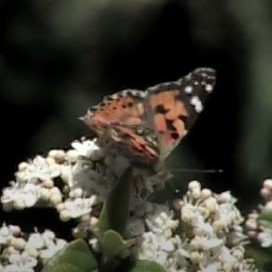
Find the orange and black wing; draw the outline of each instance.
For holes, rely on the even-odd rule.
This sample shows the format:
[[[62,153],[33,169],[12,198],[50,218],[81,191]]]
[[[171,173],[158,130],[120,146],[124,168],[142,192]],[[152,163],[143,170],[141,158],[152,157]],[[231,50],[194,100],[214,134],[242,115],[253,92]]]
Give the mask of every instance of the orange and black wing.
[[[183,137],[184,137],[195,122],[197,118],[204,108],[204,104],[209,94],[213,91],[216,80],[215,70],[209,68],[198,68],[187,75],[174,82],[163,83],[147,89],[146,109],[148,121],[151,125],[156,133],[158,138],[161,159],[166,158]]]

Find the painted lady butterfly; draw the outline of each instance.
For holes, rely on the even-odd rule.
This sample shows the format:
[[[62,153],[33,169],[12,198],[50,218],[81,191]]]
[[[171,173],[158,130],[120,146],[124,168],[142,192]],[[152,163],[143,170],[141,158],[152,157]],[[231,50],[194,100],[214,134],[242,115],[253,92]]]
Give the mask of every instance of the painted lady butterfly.
[[[216,79],[215,72],[212,68],[197,68],[187,75],[173,82],[162,83],[148,88],[144,91],[131,89],[124,90],[104,98],[103,102],[91,108],[82,119],[91,129],[97,133],[99,141],[102,145],[116,154],[120,153],[131,160],[147,164],[153,164],[164,160],[179,142],[188,132],[203,109],[203,105],[209,94],[213,91]]]

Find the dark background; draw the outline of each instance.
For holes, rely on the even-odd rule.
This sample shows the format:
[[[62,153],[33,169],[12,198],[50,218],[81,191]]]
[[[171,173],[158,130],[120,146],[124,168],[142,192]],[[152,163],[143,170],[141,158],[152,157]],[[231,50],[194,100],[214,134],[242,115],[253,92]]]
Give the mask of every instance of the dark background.
[[[259,200],[259,191],[262,181],[271,175],[272,149],[271,129],[272,125],[272,15],[271,1],[257,0],[244,1],[240,0],[224,1],[212,0],[149,0],[126,1],[42,0],[0,0],[0,67],[1,153],[0,182],[2,187],[14,178],[18,163],[37,154],[45,154],[50,148],[69,148],[72,140],[89,134],[88,129],[76,118],[84,113],[88,107],[100,102],[103,96],[127,88],[143,89],[151,85],[161,82],[175,80],[197,67],[208,66],[216,69],[218,77],[216,88],[208,102],[205,111],[189,134],[169,157],[168,162],[169,168],[224,169],[223,173],[206,174],[194,172],[174,172],[173,183],[178,187],[184,187],[190,179],[199,179],[205,185],[218,192],[229,190],[238,198],[238,205],[244,211],[249,211]]]

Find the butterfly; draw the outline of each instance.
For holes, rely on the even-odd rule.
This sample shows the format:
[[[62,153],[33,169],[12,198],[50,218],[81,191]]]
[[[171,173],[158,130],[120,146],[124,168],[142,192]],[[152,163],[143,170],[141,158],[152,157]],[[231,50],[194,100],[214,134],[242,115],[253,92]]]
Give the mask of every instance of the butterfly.
[[[116,154],[122,154],[130,160],[149,165],[164,161],[171,152],[183,138],[194,124],[198,116],[203,110],[205,101],[214,88],[216,80],[216,72],[211,68],[198,68],[176,81],[161,83],[143,90],[127,89],[108,96],[99,104],[89,109],[82,119],[97,135],[100,145]]]

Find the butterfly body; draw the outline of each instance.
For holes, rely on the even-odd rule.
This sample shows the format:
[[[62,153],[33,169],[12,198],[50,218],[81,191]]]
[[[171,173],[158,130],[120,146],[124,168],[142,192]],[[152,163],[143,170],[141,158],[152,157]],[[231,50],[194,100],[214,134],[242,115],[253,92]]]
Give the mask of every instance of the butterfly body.
[[[176,81],[163,83],[150,87],[143,91],[130,89],[119,92],[107,97],[99,104],[88,111],[83,120],[91,129],[95,131],[102,145],[116,153],[120,153],[133,161],[141,162],[145,164],[154,164],[165,159],[186,134],[202,111],[205,100],[213,90],[215,83],[215,71],[210,68],[198,68]]]

